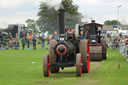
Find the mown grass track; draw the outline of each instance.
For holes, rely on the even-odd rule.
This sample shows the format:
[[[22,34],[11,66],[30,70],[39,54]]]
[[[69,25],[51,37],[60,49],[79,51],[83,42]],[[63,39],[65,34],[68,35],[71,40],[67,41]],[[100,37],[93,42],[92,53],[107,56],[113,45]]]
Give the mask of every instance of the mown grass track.
[[[108,49],[108,58],[106,61],[96,62],[91,62],[91,68],[90,73],[86,74],[83,74],[82,77],[76,77],[76,72],[75,74],[76,69],[75,67],[71,68],[66,68],[63,72],[61,69],[60,73],[56,74],[51,74],[49,78],[47,78],[43,77],[42,72],[42,55],[47,54],[48,52],[47,50],[39,49],[39,45],[38,48],[35,52],[35,50],[0,50],[0,85],[127,85],[128,81],[128,64],[125,59],[125,57],[120,54],[119,51],[111,49]],[[119,66],[120,64],[120,68],[119,70]]]

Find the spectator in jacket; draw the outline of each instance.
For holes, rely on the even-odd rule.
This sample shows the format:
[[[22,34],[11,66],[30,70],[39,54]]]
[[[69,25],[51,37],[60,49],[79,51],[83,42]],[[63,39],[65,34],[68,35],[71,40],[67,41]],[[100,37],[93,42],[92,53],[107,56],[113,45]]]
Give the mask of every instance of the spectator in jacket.
[[[21,38],[23,39],[21,41],[23,50],[24,50],[26,41],[25,38]]]
[[[33,40],[33,50],[36,50],[36,42],[37,42],[35,38],[33,38],[32,42]]]

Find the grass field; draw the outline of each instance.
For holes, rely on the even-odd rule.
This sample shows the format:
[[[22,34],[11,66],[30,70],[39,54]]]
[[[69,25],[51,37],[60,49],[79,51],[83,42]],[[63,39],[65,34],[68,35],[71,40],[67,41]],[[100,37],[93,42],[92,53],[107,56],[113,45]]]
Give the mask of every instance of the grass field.
[[[106,61],[98,62],[91,62],[91,68],[90,73],[86,74],[83,74],[82,77],[76,77],[76,72],[75,74],[76,69],[75,67],[71,68],[66,68],[63,72],[61,69],[60,73],[56,74],[51,74],[49,78],[47,78],[43,77],[42,68],[42,57],[43,55],[48,53],[48,51],[40,48],[40,46],[38,46],[38,48],[36,51],[31,49],[32,50],[21,50],[23,49],[17,50],[0,50],[0,85],[127,85],[128,83],[128,64],[125,59],[117,50],[109,49],[108,50],[108,58]],[[120,64],[120,68],[119,70],[119,66]]]

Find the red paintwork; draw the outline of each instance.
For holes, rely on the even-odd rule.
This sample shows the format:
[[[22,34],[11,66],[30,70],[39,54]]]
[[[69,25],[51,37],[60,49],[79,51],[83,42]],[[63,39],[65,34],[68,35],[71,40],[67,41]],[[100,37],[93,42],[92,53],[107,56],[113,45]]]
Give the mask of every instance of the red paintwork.
[[[96,27],[103,27],[103,25],[96,23],[95,22]],[[83,26],[90,27],[92,23],[88,23],[90,24],[86,24]]]
[[[77,64],[73,65],[76,66],[77,66]]]
[[[82,64],[80,67],[80,77],[82,74]],[[82,63],[82,56],[81,58],[81,65]]]
[[[87,62],[88,66],[87,64],[88,70],[89,73],[90,69],[90,47],[89,42],[88,40],[87,47],[88,58]]]

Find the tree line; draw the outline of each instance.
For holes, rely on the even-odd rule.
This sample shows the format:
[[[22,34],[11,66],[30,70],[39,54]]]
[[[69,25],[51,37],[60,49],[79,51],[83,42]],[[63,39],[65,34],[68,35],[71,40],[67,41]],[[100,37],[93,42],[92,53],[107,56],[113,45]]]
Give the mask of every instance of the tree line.
[[[49,7],[46,3],[42,2],[41,2],[39,7],[39,11],[37,15],[38,15],[39,18],[37,20],[29,19],[26,20],[27,26],[28,28],[33,29],[34,33],[35,32],[43,31],[42,32],[48,31],[52,33],[55,31],[58,31],[59,24],[58,19],[58,11],[54,8],[56,7]],[[85,22],[82,22],[83,15],[82,17],[82,15],[78,10],[79,7],[75,4],[73,4],[73,0],[62,0],[62,3],[64,7],[65,11],[65,27],[75,28],[75,25],[79,23],[79,24],[83,24]],[[107,20],[103,23],[106,25],[113,25],[118,23],[119,24],[121,23],[116,20]]]
[[[39,30],[44,32],[47,31],[51,32],[58,31],[59,24],[58,19],[58,11],[54,8],[56,7],[50,7],[45,3],[41,2],[40,5],[39,11],[38,13],[38,17],[40,17],[36,20],[30,19],[26,20],[26,21],[28,28],[34,29],[32,30],[35,32],[39,31]],[[68,27],[75,28],[75,25],[79,23],[82,23],[82,19],[83,17],[81,13],[79,12],[78,11],[78,7],[75,3],[74,5],[72,0],[62,0],[62,3],[64,7],[65,11],[65,26]]]

